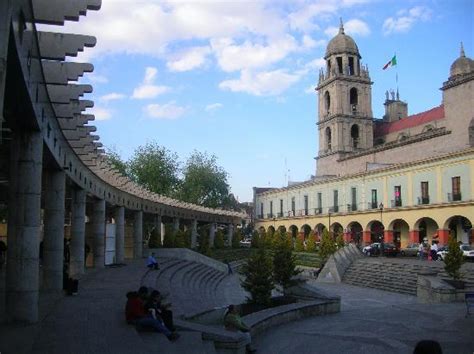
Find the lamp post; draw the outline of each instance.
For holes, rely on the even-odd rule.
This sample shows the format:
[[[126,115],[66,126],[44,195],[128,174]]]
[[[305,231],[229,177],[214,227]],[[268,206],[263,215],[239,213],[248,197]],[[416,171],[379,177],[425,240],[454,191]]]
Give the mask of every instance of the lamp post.
[[[380,243],[380,248],[381,256],[385,255],[384,254],[384,235],[383,216],[383,211],[384,207],[383,203],[380,203],[379,207],[380,213],[381,230]]]
[[[331,235],[330,233],[331,217],[331,211],[332,210],[328,209],[328,234]]]

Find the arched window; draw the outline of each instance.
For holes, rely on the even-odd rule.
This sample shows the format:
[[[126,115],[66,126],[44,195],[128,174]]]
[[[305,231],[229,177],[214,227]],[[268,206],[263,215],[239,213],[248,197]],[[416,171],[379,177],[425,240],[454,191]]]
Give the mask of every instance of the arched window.
[[[331,150],[331,130],[328,126],[325,131],[326,139],[326,148],[327,150]]]
[[[357,124],[353,124],[351,128],[351,138],[352,146],[353,148],[357,148],[359,144],[359,128]]]
[[[351,88],[350,91],[350,104],[351,112],[355,113],[357,111],[358,99],[358,92],[356,88]]]
[[[324,95],[324,98],[326,111],[329,115],[330,109],[330,103],[331,105],[330,95],[328,91],[326,91]]]

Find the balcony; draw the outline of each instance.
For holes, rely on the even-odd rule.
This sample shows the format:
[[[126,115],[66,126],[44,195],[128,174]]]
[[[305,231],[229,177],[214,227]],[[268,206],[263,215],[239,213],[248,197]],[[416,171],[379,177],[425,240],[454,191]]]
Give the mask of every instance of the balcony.
[[[314,212],[315,215],[322,214],[322,207],[318,207],[320,208],[316,208],[315,207]]]
[[[257,219],[263,219],[263,215],[261,214],[257,214]]]
[[[353,211],[357,211],[357,204],[347,204],[347,211],[349,212]]]
[[[400,197],[399,199],[391,200],[391,206],[392,208],[397,207],[401,207],[402,205],[402,201]]]
[[[428,195],[427,197],[418,197],[418,205],[422,205],[431,203],[430,202],[430,199]]]
[[[278,212],[277,215],[278,218],[282,218],[283,216],[283,212]]]
[[[457,194],[451,193],[447,193],[447,196],[448,202],[461,201],[462,199],[461,193],[455,193]]]
[[[379,206],[377,202],[377,201],[373,202],[369,202],[368,205],[368,209],[377,209]]]
[[[272,213],[268,213],[267,216],[268,219],[270,219],[274,217],[274,214]]]

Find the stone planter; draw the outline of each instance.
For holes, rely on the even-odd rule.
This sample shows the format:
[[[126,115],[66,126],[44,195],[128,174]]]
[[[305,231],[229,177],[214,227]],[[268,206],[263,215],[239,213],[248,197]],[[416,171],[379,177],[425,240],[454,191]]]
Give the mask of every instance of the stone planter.
[[[442,280],[456,289],[464,289],[465,287],[465,281],[461,280],[447,279],[442,279]]]

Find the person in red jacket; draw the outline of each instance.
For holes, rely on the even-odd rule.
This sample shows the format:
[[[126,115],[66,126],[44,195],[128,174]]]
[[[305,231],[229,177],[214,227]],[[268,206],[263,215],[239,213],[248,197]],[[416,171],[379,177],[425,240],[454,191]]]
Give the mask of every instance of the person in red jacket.
[[[165,334],[170,341],[176,341],[180,336],[176,333],[172,333],[160,320],[155,318],[149,313],[145,309],[143,301],[139,296],[137,292],[128,292],[127,295],[127,301],[125,309],[125,314],[127,323],[136,325],[138,327],[146,327],[151,328],[158,332]]]

